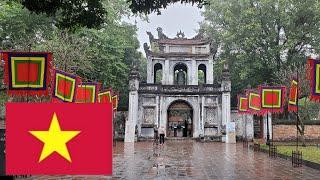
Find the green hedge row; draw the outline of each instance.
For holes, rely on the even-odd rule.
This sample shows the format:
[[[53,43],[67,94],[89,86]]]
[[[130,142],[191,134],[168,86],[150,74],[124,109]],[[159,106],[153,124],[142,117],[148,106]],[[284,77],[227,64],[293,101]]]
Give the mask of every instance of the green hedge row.
[[[294,120],[285,120],[275,119],[273,123],[277,125],[295,125],[296,123],[296,121]],[[320,125],[320,120],[306,120],[308,121],[303,121],[305,125]]]

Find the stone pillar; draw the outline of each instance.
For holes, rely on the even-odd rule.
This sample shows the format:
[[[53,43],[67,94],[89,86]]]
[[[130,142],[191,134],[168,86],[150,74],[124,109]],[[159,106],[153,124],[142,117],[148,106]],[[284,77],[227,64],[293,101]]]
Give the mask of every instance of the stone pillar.
[[[151,57],[147,57],[147,83],[154,83],[154,79],[153,72],[154,74],[153,70],[154,71],[153,65],[153,61]]]
[[[205,102],[205,98],[203,95],[201,98],[201,102],[202,106],[199,108],[201,108],[201,112],[202,116],[201,116],[200,131],[201,133],[200,134],[204,135],[204,112],[205,114],[204,110]]]
[[[167,59],[165,59],[164,67],[163,72],[163,82],[161,82],[165,85],[171,84],[169,82],[170,75],[171,77],[169,65],[169,60]]]
[[[186,85],[193,85],[194,77],[195,73],[193,68],[193,64],[191,60],[191,63],[187,62],[186,61],[187,71],[187,78]]]
[[[135,136],[135,127],[137,123],[138,115],[138,99],[139,79],[139,74],[138,70],[134,67],[133,67],[130,73],[129,78],[129,101],[128,116],[128,120],[126,121],[125,134],[125,142],[134,142]]]
[[[154,122],[154,124],[158,126],[158,125],[160,121],[160,97],[158,94],[156,97],[156,118]]]
[[[244,115],[246,116],[247,124],[247,128],[246,126],[247,130],[247,136],[248,140],[251,140],[249,141],[253,140],[254,133],[253,130],[253,115]]]
[[[222,81],[221,85],[222,95],[222,124],[225,125],[226,129],[226,143],[235,143],[236,141],[235,122],[231,122],[231,93],[230,95],[231,89],[231,83],[229,70],[228,65],[225,64],[224,67],[222,75]]]
[[[207,73],[206,71],[206,78],[207,76],[206,83],[209,84],[213,84],[214,80],[213,69],[213,58],[211,55],[208,62],[208,65],[206,69]]]
[[[267,121],[269,125],[269,130],[270,140],[271,142],[272,136],[272,117],[270,112],[268,116],[268,122],[267,119],[267,115],[264,115],[263,118],[263,128],[264,128],[263,130],[264,134],[263,136],[266,141],[267,141]]]
[[[174,64],[172,61],[171,63],[169,59],[167,65],[168,63],[168,72],[167,70],[168,74],[167,77],[168,75],[168,83],[169,85],[173,85],[174,83]]]
[[[190,77],[192,78],[191,85],[198,85],[198,69],[197,64],[195,59],[192,59],[192,68],[191,66],[192,71],[189,73],[192,73]]]
[[[164,96],[160,96],[160,121],[158,125],[160,127],[161,125],[165,127],[166,129],[167,127],[167,109],[166,109],[168,105],[167,102],[168,104],[169,99]]]
[[[243,119],[242,117],[243,129],[243,133],[242,137],[243,139],[247,138],[248,141],[251,141],[252,140],[254,135],[253,124],[253,115],[242,115]]]

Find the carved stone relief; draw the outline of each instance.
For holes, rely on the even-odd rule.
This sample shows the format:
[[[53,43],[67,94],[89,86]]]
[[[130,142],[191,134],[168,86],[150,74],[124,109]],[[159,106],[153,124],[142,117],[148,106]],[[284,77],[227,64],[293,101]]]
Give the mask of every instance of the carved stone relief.
[[[155,107],[144,107],[143,112],[143,116],[144,116],[143,120],[143,124],[153,124],[155,119]]]
[[[217,115],[216,108],[212,107],[206,107],[205,110],[205,126],[206,124],[209,125],[217,125]]]

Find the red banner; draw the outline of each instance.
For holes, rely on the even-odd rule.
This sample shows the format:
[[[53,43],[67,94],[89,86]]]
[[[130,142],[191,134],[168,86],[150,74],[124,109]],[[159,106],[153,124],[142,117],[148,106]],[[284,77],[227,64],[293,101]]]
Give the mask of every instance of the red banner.
[[[261,110],[263,114],[266,113],[270,112],[273,113],[279,113],[283,112],[284,108],[284,104],[286,91],[286,87],[284,86],[260,86],[259,88],[261,96]]]
[[[264,114],[261,111],[261,98],[259,92],[255,90],[248,90],[247,92],[249,100],[248,105],[248,110],[250,114],[255,114],[260,115]]]
[[[50,72],[52,60],[52,53],[48,52],[2,52],[2,56],[4,61],[4,81],[8,88],[8,95],[21,95],[25,96],[30,95],[48,95],[48,87],[51,80],[51,76]]]
[[[108,90],[100,92],[98,95],[98,102],[101,103],[112,103],[112,90],[110,87]]]
[[[78,85],[77,89],[76,98],[76,103],[95,103],[98,96],[98,94],[100,87],[100,83],[83,83],[79,85]]]
[[[307,76],[310,81],[310,85],[311,85],[310,89],[311,91],[310,100],[320,102],[320,60],[312,59],[308,59],[307,62]]]
[[[117,110],[118,106],[119,97],[119,93],[117,92],[116,91],[115,95],[112,96],[112,102],[114,111],[115,110]]]
[[[296,79],[292,79],[290,89],[289,95],[288,106],[288,111],[297,112],[298,107],[297,109],[298,95],[298,83]]]
[[[238,95],[238,113],[240,114],[244,114],[248,113],[248,100],[247,96],[243,95]]]
[[[76,87],[81,83],[81,79],[75,75],[58,70],[55,70],[55,74],[53,84],[53,91],[52,98],[53,102],[73,102],[75,101],[76,93]]]

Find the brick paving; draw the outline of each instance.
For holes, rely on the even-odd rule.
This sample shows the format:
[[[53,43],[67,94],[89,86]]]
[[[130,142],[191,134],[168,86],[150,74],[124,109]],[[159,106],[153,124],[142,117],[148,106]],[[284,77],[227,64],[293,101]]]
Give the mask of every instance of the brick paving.
[[[255,152],[249,149],[243,148],[242,144],[206,143],[197,142],[192,140],[185,140],[183,141],[167,141],[165,145],[161,147],[154,147],[152,142],[124,143],[117,142],[114,152],[113,177],[97,176],[38,176],[30,178],[43,179],[248,179],[252,180],[257,179],[296,179],[313,180],[320,179],[320,171],[308,167],[294,168],[291,165],[291,161],[278,158],[276,159],[269,158],[267,154],[260,152]]]

